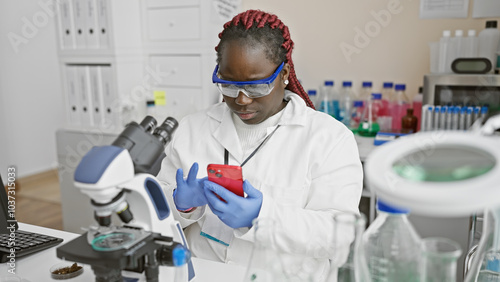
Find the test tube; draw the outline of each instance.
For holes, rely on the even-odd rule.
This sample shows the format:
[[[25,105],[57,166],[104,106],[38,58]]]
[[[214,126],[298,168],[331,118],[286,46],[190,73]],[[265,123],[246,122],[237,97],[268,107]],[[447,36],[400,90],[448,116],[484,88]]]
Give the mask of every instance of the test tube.
[[[459,106],[455,106],[452,115],[452,120],[451,129],[454,130],[458,130],[459,128],[459,114],[460,116],[461,107]]]
[[[472,124],[473,117],[473,113],[474,109],[473,107],[467,107],[466,121],[465,126],[465,130],[468,130]]]
[[[432,105],[425,105],[423,110],[422,113],[424,114],[425,122],[423,119],[422,124],[424,127],[424,131],[431,131],[433,128],[432,122],[433,120],[433,114],[434,106]]]
[[[460,114],[460,118],[459,124],[460,122],[459,129],[460,130],[466,130],[466,123],[467,107],[466,108],[465,106],[461,108]]]
[[[451,130],[452,128],[453,119],[453,115],[455,108],[454,106],[449,106],[446,115],[446,130]]]
[[[479,119],[480,117],[480,115],[481,107],[477,106],[475,107],[474,108],[474,112],[473,123]]]
[[[488,114],[488,106],[482,106],[481,109],[481,118],[483,118],[483,121],[485,119],[487,114]]]
[[[433,127],[434,130],[438,130],[439,128],[439,117],[441,109],[441,106],[435,106],[434,109]]]
[[[440,116],[439,125],[439,129],[444,130],[446,130],[446,120],[448,106],[441,106]]]

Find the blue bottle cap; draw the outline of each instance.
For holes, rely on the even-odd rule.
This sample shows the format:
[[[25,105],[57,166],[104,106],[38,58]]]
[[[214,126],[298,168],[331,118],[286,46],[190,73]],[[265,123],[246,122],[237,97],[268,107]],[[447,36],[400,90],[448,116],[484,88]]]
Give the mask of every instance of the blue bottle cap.
[[[343,87],[352,87],[352,82],[350,81],[343,81]]]
[[[363,101],[356,100],[355,102],[354,100],[354,107],[362,107],[363,105]]]
[[[441,106],[435,106],[434,111],[435,112],[440,112]]]
[[[382,94],[380,93],[373,93],[371,94],[372,98],[372,99],[376,100],[380,100],[382,98]]]
[[[467,107],[462,107],[461,110],[461,114],[465,114],[467,111]]]
[[[307,91],[308,95],[316,95],[317,93],[317,91],[315,90],[309,90]]]
[[[383,88],[393,88],[393,83],[391,82],[384,82],[383,84]]]
[[[368,81],[364,81],[363,83],[362,81],[362,87],[372,87],[372,82]]]
[[[189,260],[188,251],[182,245],[178,245],[173,249],[172,254],[172,258],[174,266],[180,266],[185,264]]]
[[[481,109],[481,113],[484,114],[486,114],[488,111],[488,107],[487,106],[483,106]]]
[[[377,199],[377,209],[384,212],[396,214],[408,214],[409,212],[409,210],[407,209],[399,208],[389,205],[381,200],[382,199]]]
[[[333,86],[334,85],[334,81],[332,80],[325,80],[324,83],[325,86]]]
[[[454,109],[454,114],[459,114],[461,111],[461,107],[460,106],[456,106]]]
[[[477,114],[478,114],[480,110],[479,107],[475,107],[477,108],[474,108],[474,113]]]
[[[455,109],[455,107],[453,106],[449,106],[447,111],[449,112],[447,113],[453,113]]]
[[[472,114],[473,110],[473,108],[472,107],[468,107],[467,110],[467,114]]]
[[[441,109],[440,113],[441,112],[442,113],[446,113],[448,108],[448,106],[442,106]]]
[[[405,84],[396,84],[395,86],[395,90],[404,91],[406,88]]]

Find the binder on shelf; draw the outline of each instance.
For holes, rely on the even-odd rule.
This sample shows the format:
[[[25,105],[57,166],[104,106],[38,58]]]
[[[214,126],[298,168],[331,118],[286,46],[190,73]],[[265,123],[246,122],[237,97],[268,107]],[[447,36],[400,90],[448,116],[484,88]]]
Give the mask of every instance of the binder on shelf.
[[[73,19],[75,30],[75,44],[77,49],[86,48],[86,15],[85,17],[86,11],[85,5],[86,0],[73,0]]]
[[[91,96],[91,103],[92,107],[91,112],[94,127],[102,127],[104,118],[103,113],[103,102],[101,80],[100,67],[96,65],[92,66],[89,66],[90,90]]]
[[[69,122],[67,122],[71,125],[81,125],[81,117],[80,113],[81,109],[80,107],[78,94],[77,71],[77,66],[66,65],[64,69],[65,71],[66,85],[65,90],[66,88],[66,110]]]
[[[92,105],[91,101],[90,92],[89,71],[88,66],[84,65],[77,65],[77,91],[79,98],[79,102],[81,106],[81,110],[80,114],[81,120],[81,125],[85,127],[89,127],[93,126],[92,115]]]
[[[61,49],[71,49],[75,47],[75,35],[73,21],[73,6],[71,0],[59,0],[61,1],[56,1],[57,5],[56,7],[59,21],[59,31],[60,43]]]
[[[109,25],[108,16],[108,0],[95,0],[96,2],[97,13],[96,11],[97,19],[99,44],[99,48],[108,48],[109,46],[109,34],[110,30],[108,29]]]
[[[113,71],[111,65],[99,66],[100,70],[101,78],[101,82],[103,102],[103,126],[106,128],[116,128],[120,126],[119,121],[120,100],[113,86]]]
[[[85,39],[87,48],[93,48],[91,49],[99,48],[99,43],[98,22],[97,11],[96,0],[84,0],[85,8],[84,7],[85,17],[85,34],[86,38]]]

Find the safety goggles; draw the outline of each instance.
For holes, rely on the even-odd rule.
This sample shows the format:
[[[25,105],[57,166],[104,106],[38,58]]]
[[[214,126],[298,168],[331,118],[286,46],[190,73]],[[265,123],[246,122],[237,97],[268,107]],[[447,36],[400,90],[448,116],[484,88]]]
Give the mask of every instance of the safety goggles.
[[[239,92],[243,92],[247,97],[252,98],[259,98],[267,95],[271,93],[274,88],[275,80],[284,67],[284,61],[270,77],[263,79],[259,80],[247,81],[229,81],[221,79],[219,77],[218,71],[219,65],[216,66],[213,75],[212,79],[213,83],[217,86],[222,95],[227,96],[233,98],[238,98]]]

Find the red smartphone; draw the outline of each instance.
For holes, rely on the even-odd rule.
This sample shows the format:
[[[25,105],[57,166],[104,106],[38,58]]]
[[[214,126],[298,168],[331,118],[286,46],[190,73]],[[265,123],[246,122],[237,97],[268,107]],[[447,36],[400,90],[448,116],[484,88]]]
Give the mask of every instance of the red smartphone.
[[[235,194],[242,197],[244,196],[243,186],[243,182],[242,169],[240,166],[229,165],[217,164],[210,164],[207,166],[208,180],[209,180],[220,185],[224,187]]]

